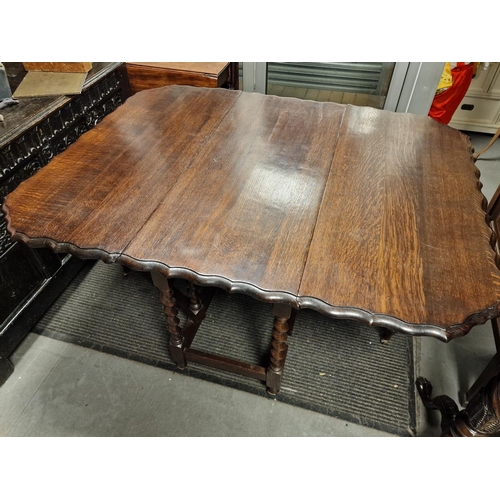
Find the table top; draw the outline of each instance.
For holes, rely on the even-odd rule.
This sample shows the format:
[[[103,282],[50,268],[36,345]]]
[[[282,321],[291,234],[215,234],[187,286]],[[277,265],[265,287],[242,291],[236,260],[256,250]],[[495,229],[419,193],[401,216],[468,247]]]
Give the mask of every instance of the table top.
[[[137,270],[158,270],[169,276],[185,278],[202,285],[214,285],[233,292],[241,292],[269,302],[282,302],[297,308],[312,308],[332,317],[354,319],[412,334],[428,335],[447,340],[467,333],[471,327],[500,315],[500,276],[491,242],[492,233],[485,219],[485,205],[468,137],[429,118],[362,107],[317,102],[220,89],[169,86],[138,93],[10,194],[4,208],[12,237],[34,247],[45,246],[81,257],[121,263]]]
[[[216,76],[220,74],[229,64],[229,62],[129,62],[126,64],[133,65],[146,66],[154,68],[157,68],[175,71],[190,72],[215,75]]]

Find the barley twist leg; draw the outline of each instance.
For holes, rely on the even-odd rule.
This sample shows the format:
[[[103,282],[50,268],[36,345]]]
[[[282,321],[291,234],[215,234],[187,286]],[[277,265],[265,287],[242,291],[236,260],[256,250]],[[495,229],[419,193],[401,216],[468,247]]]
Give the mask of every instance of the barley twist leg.
[[[288,348],[287,343],[289,326],[288,321],[291,315],[291,307],[281,304],[276,304],[274,308],[275,321],[272,333],[271,352],[271,356],[269,366],[267,370],[267,377],[266,382],[267,388],[267,392],[272,395],[276,395],[280,390],[284,367]]]
[[[161,296],[161,301],[163,305],[167,323],[167,329],[170,335],[169,342],[169,351],[172,359],[180,370],[186,368],[186,362],[183,349],[183,344],[184,340],[179,325],[180,321],[178,317],[178,310],[176,307],[176,302],[173,290],[165,276],[158,272],[152,272],[153,283],[160,292]]]

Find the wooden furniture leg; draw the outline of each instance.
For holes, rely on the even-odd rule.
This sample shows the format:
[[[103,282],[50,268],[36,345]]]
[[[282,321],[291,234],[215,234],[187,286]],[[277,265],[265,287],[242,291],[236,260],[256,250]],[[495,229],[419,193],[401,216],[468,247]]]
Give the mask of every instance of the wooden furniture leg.
[[[428,380],[420,376],[416,381],[416,386],[422,401],[426,408],[433,410],[438,410],[441,414],[442,419],[441,422],[441,429],[443,433],[448,430],[459,412],[457,404],[448,396],[442,395],[432,398],[432,394],[433,386]]]
[[[419,377],[416,382],[417,389],[426,408],[439,410],[442,415],[442,437],[500,437],[500,374],[496,374],[480,391],[475,394],[467,405],[465,409],[458,411],[458,407],[452,399],[443,395],[431,399],[432,385],[426,379]]]
[[[237,62],[230,62],[229,71],[229,89],[235,90],[239,90],[239,63]]]
[[[466,394],[466,399],[465,403],[468,403],[479,390],[485,386],[487,382],[493,378],[496,375],[500,373],[500,354],[496,353],[494,356]]]
[[[296,311],[289,306],[278,303],[274,307],[274,313],[275,317],[271,345],[271,359],[267,368],[191,348],[191,344],[201,323],[205,317],[209,305],[215,289],[203,289],[203,294],[195,284],[188,283],[188,296],[173,288],[169,280],[161,272],[152,271],[151,275],[155,286],[161,293],[161,301],[164,307],[170,337],[169,342],[169,350],[171,358],[180,369],[186,369],[188,361],[202,364],[266,382],[267,392],[272,395],[276,395],[280,389],[287,352],[287,339],[295,321]],[[179,327],[178,308],[188,317],[182,329]]]
[[[394,334],[395,332],[389,329],[384,327],[380,327],[379,329],[380,343],[386,345],[390,342],[389,341]]]
[[[176,307],[176,300],[174,296],[174,292],[167,278],[162,274],[156,271],[152,271],[151,274],[155,287],[161,292],[161,301],[163,305],[167,321],[167,328],[170,334],[169,345],[169,350],[171,358],[176,364],[179,369],[186,369],[186,360],[184,356],[183,344],[184,340],[179,325],[180,321],[178,317],[178,311]]]
[[[496,349],[496,353],[492,359],[466,394],[466,403],[471,400],[474,395],[483,387],[485,386],[488,381],[500,372],[500,333],[499,318],[496,318],[491,322]]]
[[[274,309],[275,320],[272,334],[271,351],[271,359],[266,374],[266,380],[267,392],[271,395],[276,395],[280,389],[287,352],[288,347],[286,343],[288,338],[289,325],[288,321],[292,315],[292,308],[284,304],[275,304]]]
[[[202,304],[200,298],[199,290],[198,289],[193,283],[189,282],[188,285],[189,302],[189,306],[191,310],[193,313],[197,313],[202,308]]]
[[[272,335],[270,361],[268,367],[260,366],[230,358],[194,349],[190,347],[195,331],[191,334],[184,327],[184,356],[187,361],[198,363],[259,380],[266,383],[267,392],[272,395],[276,395],[280,389],[287,352],[287,339],[295,319],[296,311],[289,306],[278,304],[274,306],[275,320]],[[190,288],[189,297],[189,309],[197,305],[197,287]],[[203,297],[201,301],[202,309],[196,313],[196,318],[203,312],[201,320],[204,316],[203,310],[207,307],[207,302]]]
[[[473,155],[473,159],[476,160],[477,160],[479,156],[488,150],[495,142],[499,137],[500,135],[500,127],[498,130],[492,138],[487,146],[479,152]]]

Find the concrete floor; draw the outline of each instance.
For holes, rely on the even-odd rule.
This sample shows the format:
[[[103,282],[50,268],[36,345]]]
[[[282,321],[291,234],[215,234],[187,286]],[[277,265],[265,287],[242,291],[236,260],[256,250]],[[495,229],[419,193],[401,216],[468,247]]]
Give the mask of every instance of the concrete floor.
[[[275,401],[211,383],[36,335],[29,334],[10,359],[16,367],[14,373],[0,390],[0,436],[325,436],[390,436],[385,433]],[[435,395],[446,394],[458,401],[486,365],[495,351],[490,324],[475,327],[466,337],[445,344],[430,338],[416,339],[416,375],[425,377],[432,381]],[[483,191],[488,200],[500,182],[500,140],[476,163],[482,173]],[[440,434],[439,415],[428,413],[417,399],[418,420],[417,435],[422,436],[436,436]],[[490,141],[491,135],[469,133],[477,151]]]

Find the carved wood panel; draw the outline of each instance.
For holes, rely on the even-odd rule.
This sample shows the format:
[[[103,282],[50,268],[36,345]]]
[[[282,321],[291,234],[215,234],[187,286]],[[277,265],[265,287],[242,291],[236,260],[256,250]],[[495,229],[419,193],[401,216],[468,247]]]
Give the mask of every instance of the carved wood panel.
[[[83,134],[92,128],[106,116],[123,103],[121,74],[114,72],[84,93],[76,97],[46,119],[0,150],[0,197],[4,197],[18,186],[21,182],[30,177],[38,170],[47,164],[56,155],[63,151]],[[6,225],[3,214],[0,213],[0,256],[13,244],[6,230]]]
[[[3,110],[7,128],[0,129],[0,200],[51,160],[123,103],[130,94],[128,81],[123,63],[94,63],[94,68],[89,74],[82,94],[71,98],[67,97],[26,99],[16,106]],[[65,265],[58,255],[38,249],[27,252],[12,241],[6,230],[8,224],[0,211],[0,303],[4,307],[0,316],[0,363],[5,360],[79,268],[80,262],[69,261]],[[13,90],[23,77],[20,63],[7,63],[11,66],[9,78],[14,83]],[[6,378],[0,372],[0,382]]]

